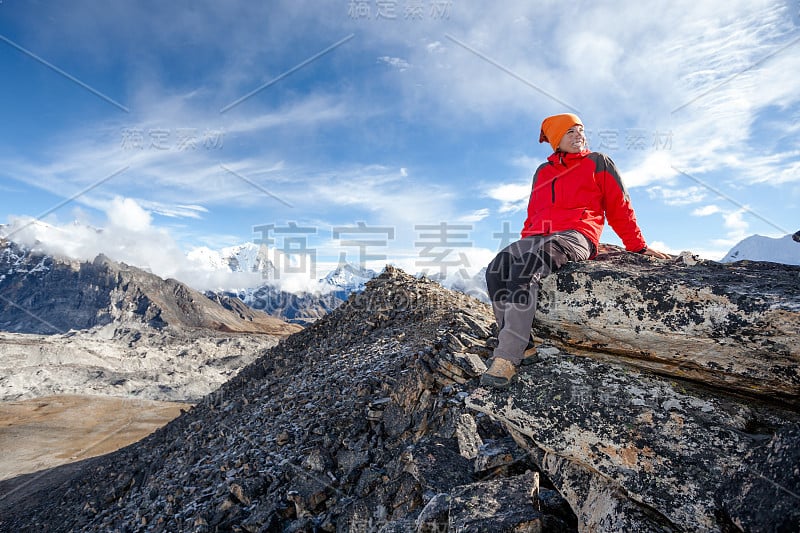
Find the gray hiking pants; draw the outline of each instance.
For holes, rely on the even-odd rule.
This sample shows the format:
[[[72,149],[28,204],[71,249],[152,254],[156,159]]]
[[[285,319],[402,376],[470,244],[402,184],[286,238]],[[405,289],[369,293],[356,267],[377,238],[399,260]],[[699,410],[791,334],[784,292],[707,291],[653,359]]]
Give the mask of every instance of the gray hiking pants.
[[[493,352],[495,357],[506,359],[516,365],[520,363],[531,336],[531,329],[537,305],[538,293],[541,287],[541,279],[562,267],[568,261],[579,261],[588,259],[594,251],[594,245],[580,232],[572,230],[548,235],[526,237],[509,245],[498,254],[487,267],[486,278],[488,291],[498,328],[498,345]]]

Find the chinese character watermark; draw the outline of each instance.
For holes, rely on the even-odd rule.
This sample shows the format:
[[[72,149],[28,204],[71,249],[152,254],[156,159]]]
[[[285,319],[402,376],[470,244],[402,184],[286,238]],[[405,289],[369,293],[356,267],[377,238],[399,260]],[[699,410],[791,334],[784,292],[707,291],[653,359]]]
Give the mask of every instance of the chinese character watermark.
[[[659,150],[672,150],[672,132],[670,131],[668,132],[656,131],[654,135],[654,141],[653,145],[654,149]]]
[[[383,20],[387,21],[404,20],[422,20],[426,18],[433,20],[448,20],[452,12],[453,0],[448,0],[350,0],[347,5],[348,16],[353,19],[360,20]]]
[[[625,142],[625,148],[628,150],[645,150],[647,146],[648,131],[641,129],[630,129],[626,131]]]
[[[201,131],[196,128],[177,128],[173,129],[163,128],[122,128],[121,133],[120,147],[125,150],[186,151],[195,151],[199,149],[212,150],[223,149],[224,131],[208,129]]]
[[[592,388],[587,385],[572,385],[570,389],[570,401],[567,403],[583,406],[587,406],[593,402],[592,395]]]
[[[520,232],[512,232],[510,229],[510,222],[504,220],[502,227],[502,231],[493,233],[493,238],[500,241],[497,250],[500,251],[504,249],[512,243],[520,239]]]
[[[615,151],[621,149],[631,151],[643,151],[648,149],[661,150],[672,150],[673,131],[657,130],[653,131],[637,128],[630,128],[625,130],[612,129],[592,130],[586,130],[587,142],[591,149],[599,151]]]
[[[358,249],[358,259],[356,264],[362,269],[366,268],[367,261],[385,261],[387,258],[386,254],[367,253],[367,248],[388,248],[388,240],[395,239],[395,229],[391,227],[368,227],[365,222],[358,222],[356,226],[342,226],[334,227],[332,231],[332,238],[340,241],[340,245],[344,247],[354,247]],[[338,266],[354,273],[359,273],[352,267],[352,261],[347,260],[347,250],[342,250],[339,254]]]
[[[273,224],[257,226],[253,228],[253,233],[260,233],[261,237],[254,240],[255,244],[266,246],[268,250],[272,247],[273,255],[272,260],[273,268],[268,270],[275,279],[280,279],[281,273],[292,274],[307,274],[310,279],[316,279],[317,250],[308,246],[308,236],[317,234],[317,229],[313,227],[302,227],[293,222],[289,222],[287,226],[280,227]],[[282,241],[278,247],[278,240]],[[275,237],[270,236],[274,233]]]
[[[362,221],[330,228],[331,244],[319,249],[313,246],[312,239],[320,239],[321,233],[318,227],[302,226],[295,222],[263,224],[253,227],[254,243],[260,245],[257,269],[265,279],[279,279],[285,274],[305,274],[316,280],[318,262],[323,258],[336,260],[336,268],[358,275],[363,275],[365,270],[378,264],[390,262],[389,249],[397,234],[397,227],[372,225]],[[414,225],[416,236],[413,244],[418,250],[414,264],[419,274],[428,275],[440,280],[447,280],[453,274],[464,280],[472,279],[472,265],[466,248],[475,249],[471,234],[474,229],[473,224],[453,224],[446,221],[435,224]],[[497,252],[520,239],[519,231],[512,230],[511,222],[505,221],[491,235],[498,243]]]
[[[619,133],[615,130],[600,130],[598,133],[599,139],[599,143],[597,147],[598,150],[618,150],[618,137]]]
[[[469,234],[460,232],[473,230],[472,225],[451,225],[445,222],[435,225],[415,225],[414,229],[419,232],[419,240],[414,243],[415,247],[422,248],[418,255],[426,260],[419,260],[415,262],[415,267],[438,267],[440,277],[446,280],[448,268],[454,267],[459,268],[459,274],[464,280],[470,277],[465,269],[470,266],[468,258],[463,252],[459,252],[456,259],[447,259],[455,252],[454,248],[472,247],[472,242],[463,240],[469,238]],[[422,271],[427,274],[427,268]]]

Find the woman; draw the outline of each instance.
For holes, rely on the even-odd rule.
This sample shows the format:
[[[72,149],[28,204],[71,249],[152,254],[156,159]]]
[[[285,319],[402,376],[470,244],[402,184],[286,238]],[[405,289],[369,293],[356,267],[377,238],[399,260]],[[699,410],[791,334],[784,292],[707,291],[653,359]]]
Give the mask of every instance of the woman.
[[[555,152],[535,171],[526,220],[519,240],[500,251],[487,268],[486,280],[498,328],[498,345],[494,350],[491,367],[481,376],[481,385],[503,388],[509,385],[519,365],[536,358],[531,332],[541,280],[568,262],[586,260],[596,255],[600,237],[606,220],[625,245],[626,250],[666,260],[668,255],[648,248],[638,226],[632,205],[613,161],[606,155],[588,150],[582,122],[576,115],[567,113],[548,117],[542,123],[539,142],[549,142]]]

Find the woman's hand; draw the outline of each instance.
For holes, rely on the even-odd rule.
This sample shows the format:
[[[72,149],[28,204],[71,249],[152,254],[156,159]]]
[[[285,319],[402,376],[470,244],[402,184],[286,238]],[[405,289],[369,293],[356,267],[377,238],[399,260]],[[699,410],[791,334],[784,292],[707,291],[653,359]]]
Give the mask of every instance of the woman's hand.
[[[643,253],[643,255],[654,257],[658,259],[674,259],[674,256],[665,253],[649,248],[647,248]]]

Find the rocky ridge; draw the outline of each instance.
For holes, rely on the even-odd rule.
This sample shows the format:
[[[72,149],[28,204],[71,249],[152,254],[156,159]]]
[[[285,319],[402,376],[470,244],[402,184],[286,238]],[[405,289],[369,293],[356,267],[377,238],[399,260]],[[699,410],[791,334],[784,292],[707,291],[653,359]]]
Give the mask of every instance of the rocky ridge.
[[[611,363],[608,350],[595,357],[585,347],[577,354],[549,343],[539,347],[540,364],[524,369],[507,392],[478,388],[477,377],[484,369],[492,314],[485,304],[388,267],[368,288],[307,329],[288,338],[182,416],[144,440],[108,456],[92,460],[62,484],[21,500],[6,496],[9,484],[0,484],[0,528],[99,531],[578,531],[723,531],[792,530],[800,521],[796,496],[800,491],[798,415],[796,409],[719,389],[715,383],[690,382],[637,369],[625,357]],[[643,272],[689,270],[713,292],[720,289],[703,265],[670,264],[628,255],[610,258],[602,268],[624,274],[637,264]],[[585,262],[555,276],[555,289],[583,271],[601,267]],[[779,319],[800,325],[796,312],[785,310]],[[736,265],[755,276],[762,266]],[[571,293],[566,289],[549,295],[559,301]],[[737,340],[747,350],[747,335]],[[775,318],[761,313],[759,322]],[[601,279],[614,284],[614,274]],[[739,302],[748,299],[744,286]]]
[[[451,495],[468,503],[486,491],[497,495],[510,523],[548,524],[551,530],[574,530],[575,520],[565,501],[543,482],[535,499],[531,499],[535,468],[526,455],[488,416],[473,417],[464,406],[467,377],[458,362],[471,361],[474,376],[483,369],[480,354],[468,352],[456,357],[451,346],[468,344],[479,353],[489,332],[485,305],[426,280],[418,280],[391,268],[331,314],[285,340],[178,419],[142,441],[89,464],[58,491],[28,498],[35,506],[16,505],[12,516],[7,509],[0,528],[52,528],[56,531],[206,531],[238,529],[248,531],[412,531],[423,508],[439,494],[423,521],[430,531],[450,519],[441,515],[450,506],[441,500],[457,486],[462,490]],[[496,523],[504,512],[495,508],[480,524]],[[505,490],[516,479],[524,489]],[[453,520],[472,521],[467,513]]]

